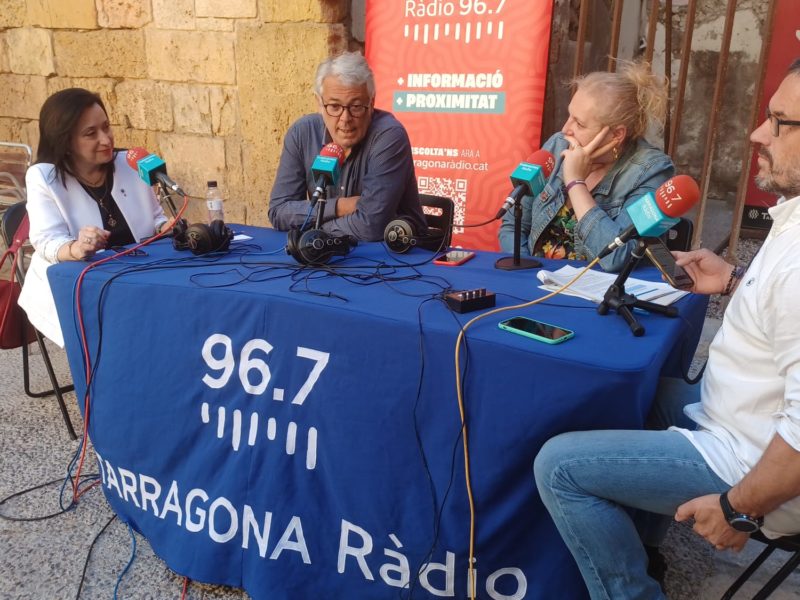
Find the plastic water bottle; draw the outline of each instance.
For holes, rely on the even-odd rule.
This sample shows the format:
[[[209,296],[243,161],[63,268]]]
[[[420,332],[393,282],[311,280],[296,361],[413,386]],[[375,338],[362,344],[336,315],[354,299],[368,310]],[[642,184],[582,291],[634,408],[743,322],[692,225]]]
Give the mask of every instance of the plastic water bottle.
[[[224,221],[224,216],[223,199],[221,191],[217,185],[217,181],[212,180],[207,182],[206,202],[208,213],[208,224],[215,220],[220,220]]]

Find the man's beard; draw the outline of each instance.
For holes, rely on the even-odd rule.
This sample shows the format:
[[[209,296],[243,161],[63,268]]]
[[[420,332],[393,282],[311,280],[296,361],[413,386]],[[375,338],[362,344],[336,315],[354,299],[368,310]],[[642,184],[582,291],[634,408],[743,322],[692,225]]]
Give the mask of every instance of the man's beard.
[[[755,183],[757,187],[763,191],[780,195],[785,197],[790,198],[800,195],[800,170],[796,169],[775,171],[773,161],[770,154],[762,150],[758,154],[768,162],[770,170],[767,174],[763,175],[759,173],[755,178]]]

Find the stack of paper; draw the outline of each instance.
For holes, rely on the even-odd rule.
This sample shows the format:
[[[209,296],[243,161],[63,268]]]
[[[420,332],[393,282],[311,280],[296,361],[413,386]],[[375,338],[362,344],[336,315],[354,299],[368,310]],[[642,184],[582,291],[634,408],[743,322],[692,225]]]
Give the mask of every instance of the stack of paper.
[[[664,306],[670,305],[688,293],[674,288],[665,282],[650,281],[629,277],[625,283],[625,291],[640,299]],[[603,299],[606,292],[617,276],[613,274],[590,270],[562,293],[583,298],[599,304]],[[583,269],[570,266],[565,266],[556,271],[540,270],[536,277],[544,284],[540,288],[549,291],[556,291],[566,284],[579,274]]]

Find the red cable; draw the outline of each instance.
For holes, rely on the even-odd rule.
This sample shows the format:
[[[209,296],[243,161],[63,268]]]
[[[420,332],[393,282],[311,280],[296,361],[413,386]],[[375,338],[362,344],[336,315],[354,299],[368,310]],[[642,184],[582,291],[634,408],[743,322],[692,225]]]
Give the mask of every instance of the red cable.
[[[85,373],[86,387],[84,399],[84,416],[83,441],[81,453],[73,483],[73,502],[77,504],[79,497],[93,486],[90,486],[82,490],[79,487],[80,476],[86,455],[90,414],[91,359],[89,352],[81,306],[81,287],[85,276],[93,268],[129,254],[162,238],[169,234],[169,230],[159,233],[132,247],[89,264],[84,268],[77,279],[75,295],[75,310],[77,311],[81,346],[86,367]],[[178,221],[188,206],[188,196],[184,196],[184,202],[174,219],[174,223]]]
[[[182,592],[181,596],[181,600],[185,600],[186,599],[186,595],[188,588],[189,581],[190,581],[188,577],[184,577],[183,589]]]

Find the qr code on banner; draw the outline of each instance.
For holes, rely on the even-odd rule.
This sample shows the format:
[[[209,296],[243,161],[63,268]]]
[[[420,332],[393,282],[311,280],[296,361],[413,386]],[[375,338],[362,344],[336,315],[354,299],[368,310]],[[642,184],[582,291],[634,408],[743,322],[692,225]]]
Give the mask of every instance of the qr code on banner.
[[[432,177],[424,176],[418,178],[418,186],[420,194],[425,194],[448,197],[452,199],[454,203],[454,221],[453,233],[463,233],[463,225],[465,221],[466,200],[467,188],[468,183],[466,179],[455,179],[439,177]]]

